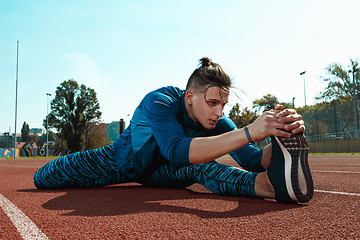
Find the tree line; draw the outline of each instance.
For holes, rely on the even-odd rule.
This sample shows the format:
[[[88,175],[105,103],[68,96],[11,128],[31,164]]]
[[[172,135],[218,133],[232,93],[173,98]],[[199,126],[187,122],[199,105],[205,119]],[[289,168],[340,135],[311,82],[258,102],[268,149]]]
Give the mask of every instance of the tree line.
[[[321,76],[320,79],[328,84],[323,91],[316,97],[317,104],[313,106],[308,106],[308,108],[314,111],[324,109],[325,106],[339,105],[343,103],[348,103],[353,101],[353,94],[354,88],[356,93],[360,92],[360,85],[357,83],[360,77],[359,64],[359,60],[350,59],[350,64],[346,67],[345,67],[338,63],[334,63],[330,64],[325,68],[326,76]],[[293,108],[292,104],[290,103],[279,102],[275,95],[267,94],[261,98],[253,101],[252,109],[247,108],[241,109],[238,103],[233,106],[229,113],[229,118],[232,119],[238,128],[244,127],[250,124],[265,111],[273,109],[276,104],[282,104],[286,108]],[[305,110],[304,107],[299,107],[294,109],[300,114],[304,115]],[[328,126],[321,126],[321,129],[328,129]],[[359,99],[358,93],[357,95],[357,101]]]
[[[36,132],[32,133],[30,133],[30,128],[29,124],[25,121],[22,126],[21,133],[21,140],[19,141],[27,143],[24,147],[27,147],[27,144],[33,145],[33,143],[35,143],[37,147],[42,148],[43,146],[46,142],[46,136],[44,135],[40,135]],[[48,139],[50,142],[54,142],[55,138],[55,134],[53,132],[49,132]]]
[[[75,151],[80,151],[86,149],[91,149],[103,146],[109,143],[106,124],[100,122],[101,113],[95,90],[87,87],[83,84],[79,85],[75,80],[70,79],[63,82],[57,87],[55,97],[51,102],[51,111],[43,122],[45,129],[55,129],[57,133],[53,133],[54,139],[58,147],[65,148]],[[327,84],[326,88],[319,95],[316,99],[319,103],[312,107],[320,107],[327,103],[338,102],[348,102],[352,100],[353,86],[358,93],[359,89],[359,85],[354,85],[352,76],[359,80],[358,60],[350,59],[350,64],[347,68],[338,63],[329,64],[326,68],[326,72],[329,77],[320,77]],[[252,123],[263,112],[274,108],[275,104],[281,104],[286,108],[294,107],[289,103],[283,102],[279,102],[276,96],[268,94],[261,98],[254,100],[252,108],[247,108],[241,109],[240,104],[236,103],[229,112],[229,118],[233,120],[237,127],[241,128]],[[304,108],[295,108],[300,114],[304,114]]]

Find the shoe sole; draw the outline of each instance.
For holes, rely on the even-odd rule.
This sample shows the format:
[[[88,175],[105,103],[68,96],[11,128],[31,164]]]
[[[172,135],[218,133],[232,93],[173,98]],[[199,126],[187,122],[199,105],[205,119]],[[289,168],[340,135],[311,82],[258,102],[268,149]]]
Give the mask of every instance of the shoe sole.
[[[308,154],[309,150],[307,138],[302,134],[296,134],[298,135],[293,135],[289,138],[279,137],[275,137],[278,144],[283,153],[284,157],[285,165],[285,177],[286,187],[289,195],[292,200],[296,202],[300,202],[304,203],[309,201],[312,198],[314,190],[312,178],[308,162]]]

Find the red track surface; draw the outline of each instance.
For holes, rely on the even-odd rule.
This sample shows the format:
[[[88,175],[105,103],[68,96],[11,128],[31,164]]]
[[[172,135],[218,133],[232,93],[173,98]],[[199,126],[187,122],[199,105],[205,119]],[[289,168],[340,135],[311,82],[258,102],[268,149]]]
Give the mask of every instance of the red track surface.
[[[86,189],[36,190],[31,179],[34,173],[46,160],[0,160],[0,193],[14,204],[50,239],[246,239],[344,239],[360,239],[360,155],[346,156],[310,156],[310,163],[316,191],[313,198],[309,203],[292,205],[277,203],[273,200],[251,199],[235,197],[225,197],[212,194],[198,183],[186,189],[167,189],[147,188],[135,183],[115,185],[101,188]],[[20,234],[4,210],[0,208],[0,239],[22,239]],[[227,158],[221,158],[220,162],[235,166],[234,162]],[[355,195],[346,195],[335,193],[325,193],[318,190],[335,192],[356,193]]]

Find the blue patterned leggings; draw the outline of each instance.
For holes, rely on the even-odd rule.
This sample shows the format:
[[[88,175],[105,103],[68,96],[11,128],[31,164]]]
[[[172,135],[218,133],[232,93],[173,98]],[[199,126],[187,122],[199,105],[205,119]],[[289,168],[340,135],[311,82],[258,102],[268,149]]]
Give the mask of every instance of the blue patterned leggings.
[[[88,187],[97,187],[120,183],[133,182],[133,180],[121,175],[114,161],[114,156],[113,143],[102,148],[74,153],[61,157],[50,162],[41,167],[34,175],[34,183],[37,188],[42,189],[65,188]],[[221,195],[227,195],[249,197],[255,197],[254,182],[258,173],[249,172],[233,167],[213,162],[203,164],[193,165],[176,168],[169,164],[163,165],[139,183],[141,183],[147,186],[158,187],[184,188],[198,182],[214,193]]]

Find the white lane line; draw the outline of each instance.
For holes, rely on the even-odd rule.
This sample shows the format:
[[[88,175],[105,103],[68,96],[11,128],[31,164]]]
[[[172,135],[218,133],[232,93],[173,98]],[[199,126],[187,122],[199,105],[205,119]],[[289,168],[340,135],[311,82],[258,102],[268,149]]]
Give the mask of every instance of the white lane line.
[[[335,164],[337,163],[333,164],[326,164],[318,163],[320,164],[314,163],[310,164],[312,165],[323,166],[360,166],[360,164]]]
[[[22,237],[27,240],[28,238],[29,240],[36,239],[40,240],[44,239],[48,239],[48,238],[30,219],[20,210],[10,201],[6,198],[0,193],[0,205],[1,207],[10,219],[15,226]]]
[[[322,170],[311,170],[311,172],[315,172],[330,173],[347,173],[356,174],[360,174],[360,172],[348,171],[338,171]]]
[[[315,190],[313,191],[323,193],[336,194],[341,195],[356,196],[360,196],[360,193],[348,193],[344,192],[330,191],[319,190]]]

